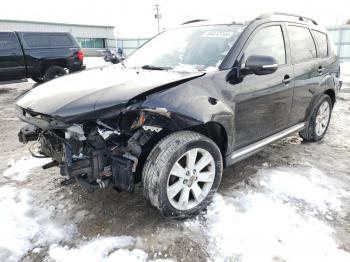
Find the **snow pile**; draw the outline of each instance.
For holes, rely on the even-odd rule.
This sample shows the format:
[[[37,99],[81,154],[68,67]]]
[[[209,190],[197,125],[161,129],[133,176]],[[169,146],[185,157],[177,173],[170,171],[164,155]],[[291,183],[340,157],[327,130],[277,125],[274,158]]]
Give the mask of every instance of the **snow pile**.
[[[104,261],[108,261],[114,259],[114,261],[144,261],[147,257],[147,253],[140,250],[134,250],[130,251],[127,249],[123,249],[135,243],[135,239],[131,237],[127,236],[122,236],[118,237],[97,238],[76,248],[71,248],[54,245],[50,247],[49,256],[56,261],[61,262],[72,262],[80,260],[87,262]],[[119,258],[121,260],[116,260]]]
[[[67,246],[61,246],[62,242],[69,243],[73,238],[76,232],[76,228],[72,225],[65,226],[59,225],[50,218],[52,216],[51,211],[35,206],[31,191],[21,188],[17,181],[25,181],[27,177],[33,173],[32,169],[47,163],[48,159],[39,159],[31,157],[24,157],[17,161],[11,161],[9,168],[4,171],[3,175],[11,179],[11,182],[0,187],[0,221],[0,261],[20,261],[25,256],[31,253],[39,253],[46,252],[47,247],[49,247],[48,256],[54,261],[62,262],[79,261],[107,261],[147,262],[148,253],[140,249],[134,248],[138,239],[128,236],[106,237],[99,237],[76,248],[70,248]],[[166,261],[170,262],[172,260],[155,260],[158,261]]]
[[[9,163],[9,168],[3,172],[3,176],[10,178],[13,180],[22,182],[25,181],[30,174],[30,170],[37,167],[41,166],[51,161],[47,158],[40,158],[30,157],[26,156],[17,161],[11,160]]]
[[[76,248],[71,248],[54,245],[53,244],[50,248],[49,254],[52,259],[58,262],[73,262],[77,261],[92,262],[109,262],[116,261],[139,262],[147,262],[148,254],[142,250],[138,249],[128,249],[136,244],[137,239],[129,236],[119,236],[117,237],[101,237],[94,239],[89,242],[83,244]],[[166,261],[170,262],[172,260],[159,260],[159,259],[155,261]]]
[[[4,185],[0,187],[0,220],[0,261],[18,261],[30,251],[38,247],[53,244],[68,239],[75,230],[73,226],[60,226],[51,221],[50,217],[51,213],[45,209],[39,208],[34,206],[32,197],[30,191],[24,189],[20,189],[13,183],[9,185]],[[30,174],[30,169],[46,163],[41,159],[29,158],[23,158],[20,160],[12,163],[11,167],[5,171],[3,175],[11,178],[15,181],[24,181],[26,177]]]
[[[3,210],[0,214],[0,230],[1,234],[0,241],[0,261],[14,260],[17,261],[29,251],[36,247],[58,242],[64,240],[68,239],[74,228],[69,226],[65,227],[60,227],[54,224],[50,219],[50,213],[43,209],[36,208],[31,205],[32,201],[32,198],[27,190],[19,190],[12,186],[4,186],[0,188],[0,210]]]
[[[319,261],[350,261],[350,254],[339,248],[332,236],[334,233],[332,228],[318,217],[325,217],[332,221],[332,214],[342,215],[342,198],[350,198],[349,194],[342,189],[338,182],[327,177],[318,170],[310,167],[263,169],[254,176],[239,184],[232,193],[233,197],[224,197],[218,194],[214,197],[214,201],[208,208],[203,221],[197,219],[185,224],[192,229],[200,226],[200,230],[208,236],[208,245],[207,249],[211,260],[216,261]]]

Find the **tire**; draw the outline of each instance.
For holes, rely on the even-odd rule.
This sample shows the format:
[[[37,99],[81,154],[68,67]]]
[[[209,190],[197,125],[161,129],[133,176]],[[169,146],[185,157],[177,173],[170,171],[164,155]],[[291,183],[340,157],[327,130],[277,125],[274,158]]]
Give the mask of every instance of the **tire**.
[[[46,82],[56,78],[67,74],[67,73],[64,68],[63,68],[60,66],[53,65],[55,66],[50,66],[45,72],[44,76],[43,77],[43,81]]]
[[[185,219],[196,215],[202,210],[207,207],[218,188],[221,180],[222,174],[223,164],[221,152],[215,143],[210,139],[198,133],[190,131],[181,131],[170,134],[157,143],[150,153],[143,168],[142,179],[144,197],[166,217],[178,219]],[[196,154],[198,158],[194,158],[194,165],[190,172],[185,172],[187,167],[192,166],[187,161],[189,155],[193,156]],[[171,186],[181,187],[180,190],[171,191]],[[181,164],[181,168],[177,169],[175,163]],[[181,174],[181,177],[172,174]],[[197,172],[195,168],[201,168]],[[173,194],[179,191],[177,195]],[[206,161],[209,165],[205,165]],[[204,168],[199,167],[204,165]],[[188,196],[187,198],[181,195]],[[169,196],[174,195],[174,197]]]
[[[307,125],[306,129],[302,130],[299,134],[303,139],[305,141],[311,142],[315,142],[321,140],[327,132],[329,124],[331,118],[332,108],[333,105],[331,99],[328,95],[324,94],[320,98],[313,110]],[[321,120],[318,119],[321,119],[321,114],[323,110],[325,105],[327,105],[329,109],[328,113],[326,114],[325,112],[325,116],[328,115],[327,119],[323,117],[323,124],[321,124],[322,127],[323,128],[319,129],[320,124],[316,124]]]
[[[41,78],[30,78],[37,83],[42,83],[43,81],[43,79]]]

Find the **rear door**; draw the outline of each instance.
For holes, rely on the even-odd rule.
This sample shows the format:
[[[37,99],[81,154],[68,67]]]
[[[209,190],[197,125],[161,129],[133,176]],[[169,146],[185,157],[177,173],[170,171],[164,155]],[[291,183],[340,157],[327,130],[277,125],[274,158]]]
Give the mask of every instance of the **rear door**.
[[[233,88],[235,103],[235,130],[236,134],[235,149],[245,146],[287,128],[288,124],[288,119],[291,107],[294,83],[293,80],[293,68],[290,62],[289,45],[286,35],[285,28],[283,23],[269,23],[258,27],[249,38],[243,50],[244,60],[253,55],[257,55],[272,56],[278,61],[279,67],[276,72],[268,75],[257,75],[251,74],[244,76],[243,81]]]
[[[319,82],[320,85],[329,85],[329,81],[333,82],[332,81],[333,77],[329,77],[338,72],[337,69],[339,68],[337,62],[335,58],[331,56],[331,48],[328,35],[325,33],[320,31],[314,30],[312,30],[313,35],[316,43],[317,45],[317,54],[319,63],[318,66],[318,72],[320,77]],[[322,89],[321,87],[320,92]]]
[[[315,93],[316,93],[319,86],[320,75],[319,68],[319,62],[317,56],[316,45],[310,30],[306,25],[293,24],[289,23],[287,27],[288,34],[291,47],[291,54],[295,77],[295,84],[292,108],[290,118],[290,124],[294,124],[302,122],[306,120],[307,111]]]
[[[0,81],[6,81],[20,79],[25,78],[26,74],[24,58],[21,47],[18,40],[16,35],[12,32],[2,32],[0,35]]]

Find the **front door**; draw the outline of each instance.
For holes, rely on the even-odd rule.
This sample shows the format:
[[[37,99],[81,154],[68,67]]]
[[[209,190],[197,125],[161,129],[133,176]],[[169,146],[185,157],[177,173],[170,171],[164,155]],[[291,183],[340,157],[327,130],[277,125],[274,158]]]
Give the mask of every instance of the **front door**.
[[[0,33],[0,81],[6,81],[20,79],[25,78],[25,66],[24,59],[21,47],[15,33],[8,32],[4,33]]]
[[[243,49],[244,60],[253,55],[257,55],[272,56],[278,61],[279,67],[276,72],[268,75],[255,75],[253,74],[245,75],[242,82],[233,87],[234,92],[235,116],[235,135],[236,139],[235,144],[235,150],[269,136],[288,127],[288,120],[292,102],[294,82],[293,80],[294,76],[293,68],[290,62],[288,43],[286,37],[284,25],[279,23],[271,23],[260,27],[256,29]]]

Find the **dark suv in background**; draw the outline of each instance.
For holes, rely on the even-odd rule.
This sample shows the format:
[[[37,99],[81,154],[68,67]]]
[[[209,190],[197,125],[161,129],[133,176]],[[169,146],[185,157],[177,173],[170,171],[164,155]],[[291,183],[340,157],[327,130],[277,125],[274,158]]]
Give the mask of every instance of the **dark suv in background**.
[[[142,181],[144,197],[164,215],[175,218],[182,218],[195,215],[209,203],[220,184],[223,168],[252,155],[270,143],[296,132],[306,141],[319,141],[326,133],[338,90],[337,81],[339,66],[335,50],[327,32],[313,20],[305,17],[280,13],[261,15],[249,23],[241,24],[233,22],[190,21],[177,28],[166,30],[149,41],[118,65],[91,70],[50,81],[32,90],[17,101],[19,117],[29,124],[20,131],[19,138],[23,142],[38,140],[40,144],[40,153],[54,160],[44,167],[60,166],[61,174],[93,189],[104,188],[109,185],[119,190],[133,192],[135,183]]]
[[[83,61],[84,55],[75,39],[70,33],[52,32],[0,32],[0,82],[18,80],[26,78],[31,78],[37,82],[44,82],[66,74],[84,69]]]

